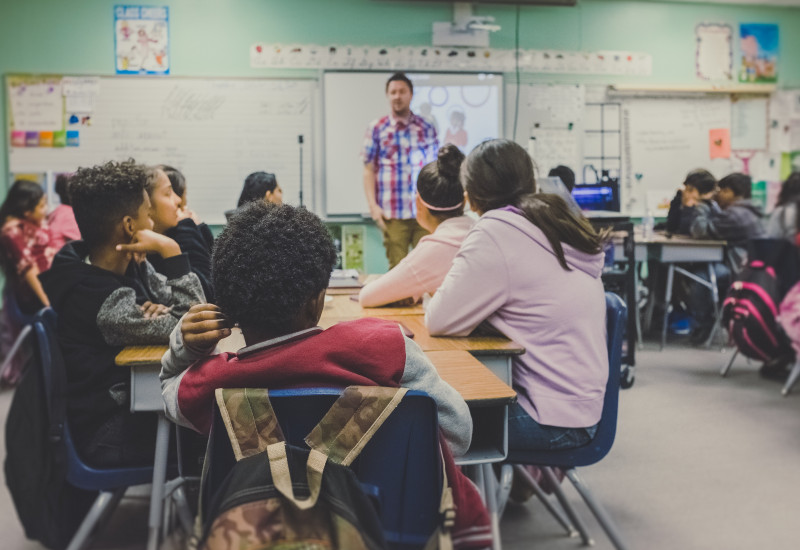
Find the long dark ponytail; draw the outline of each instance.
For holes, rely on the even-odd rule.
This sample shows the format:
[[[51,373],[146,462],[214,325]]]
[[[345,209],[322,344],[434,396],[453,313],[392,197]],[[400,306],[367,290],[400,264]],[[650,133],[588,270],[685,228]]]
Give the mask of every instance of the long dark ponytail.
[[[570,270],[565,258],[562,243],[587,254],[599,254],[602,249],[602,239],[584,217],[573,213],[561,197],[551,194],[536,194],[536,189],[533,162],[527,152],[515,142],[503,139],[484,141],[469,154],[462,168],[462,179],[472,207],[483,213],[510,205],[519,208],[528,220],[542,230],[548,240],[559,263],[563,269]]]

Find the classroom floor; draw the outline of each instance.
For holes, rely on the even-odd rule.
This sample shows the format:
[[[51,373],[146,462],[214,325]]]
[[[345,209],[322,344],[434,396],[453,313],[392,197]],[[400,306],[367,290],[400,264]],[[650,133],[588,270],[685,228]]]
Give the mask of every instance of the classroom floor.
[[[631,550],[713,549],[748,550],[753,548],[790,549],[799,548],[794,519],[800,503],[800,392],[783,399],[779,384],[759,378],[756,365],[739,358],[727,379],[719,378],[719,368],[730,354],[672,345],[660,353],[651,342],[639,353],[635,386],[621,394],[618,436],[612,452],[599,464],[579,470],[618,525]],[[509,505],[501,522],[505,550],[529,549],[556,550],[581,548],[579,538],[568,539],[536,499],[524,505]],[[125,500],[91,548],[129,550],[145,548],[148,495],[140,489]],[[2,549],[42,550],[40,545],[26,541],[4,484],[0,492],[0,531],[3,535]],[[598,550],[613,548],[570,486],[564,487],[589,526]],[[11,391],[0,392],[0,418],[4,419],[10,403]]]

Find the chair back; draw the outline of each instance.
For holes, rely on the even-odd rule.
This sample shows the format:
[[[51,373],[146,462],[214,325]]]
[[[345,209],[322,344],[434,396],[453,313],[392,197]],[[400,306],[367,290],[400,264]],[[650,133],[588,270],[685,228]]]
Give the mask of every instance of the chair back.
[[[376,505],[386,539],[392,548],[420,548],[424,545],[439,523],[438,511],[442,484],[436,402],[423,392],[409,391],[398,406],[372,438],[350,467]],[[288,444],[306,448],[304,439],[339,397],[341,390],[329,388],[305,388],[286,390],[270,390],[269,399]],[[216,403],[206,459],[204,487],[201,487],[203,508],[207,509],[214,495],[236,462]],[[206,523],[214,518],[203,518]]]
[[[606,292],[606,319],[609,374],[606,386],[602,413],[595,436],[590,443],[573,449],[532,451],[510,451],[508,461],[513,463],[530,464],[566,468],[591,465],[601,460],[610,450],[613,444],[616,432],[621,369],[622,346],[627,318],[627,308],[623,300],[616,293]]]
[[[152,482],[153,467],[96,468],[86,464],[79,455],[72,440],[66,415],[66,371],[64,362],[56,336],[56,314],[52,308],[44,308],[34,316],[33,327],[36,340],[36,347],[34,355],[36,363],[35,367],[40,368],[43,378],[48,416],[51,420],[51,438],[61,438],[67,466],[67,481],[77,488],[91,491],[110,490]]]
[[[3,291],[3,308],[5,308],[7,313],[8,319],[17,326],[21,327],[29,325],[34,322],[34,315],[28,314],[23,312],[19,304],[16,293],[14,289],[14,285],[9,281],[7,281]]]

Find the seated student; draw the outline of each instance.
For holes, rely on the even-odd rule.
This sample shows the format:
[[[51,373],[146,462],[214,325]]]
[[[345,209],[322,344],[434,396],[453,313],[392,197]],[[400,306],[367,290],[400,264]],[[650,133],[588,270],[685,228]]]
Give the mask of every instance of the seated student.
[[[201,221],[198,217],[188,206],[188,190],[185,177],[178,169],[171,166],[162,164],[157,167],[166,174],[175,193],[181,199],[180,206],[179,204],[181,221],[186,218],[192,219],[197,226],[201,233],[209,251],[213,248],[214,239],[213,234],[207,224]]]
[[[359,302],[364,307],[376,307],[407,299],[414,304],[426,293],[433,294],[440,285],[452,264],[452,260],[475,221],[464,213],[464,193],[459,178],[459,170],[465,155],[454,145],[447,145],[439,150],[437,161],[427,164],[420,172],[417,182],[417,222],[431,234],[422,238],[418,244],[400,263],[379,279],[365,286],[359,294]]]
[[[156,414],[130,413],[130,372],[115,365],[115,356],[127,345],[165,344],[172,330],[191,305],[205,301],[199,280],[190,270],[188,259],[172,239],[152,231],[151,206],[146,191],[147,173],[144,167],[129,161],[79,169],[71,181],[72,204],[83,240],[67,243],[56,256],[51,269],[39,277],[58,317],[57,334],[65,360],[67,383],[67,410],[72,436],[81,455],[88,463],[98,467],[152,464],[155,445]],[[157,253],[163,257],[166,277],[156,273],[143,256],[148,253]],[[140,262],[138,269],[128,271],[129,264]]]
[[[785,239],[795,244],[800,230],[800,216],[798,216],[798,202],[800,202],[800,172],[793,172],[786,180],[783,184],[777,199],[775,210],[771,214],[769,218],[766,231],[768,236],[772,238]]]
[[[326,330],[317,326],[322,312],[326,288],[336,259],[336,252],[327,229],[319,218],[305,209],[256,201],[243,207],[218,238],[213,257],[213,271],[218,305],[195,305],[171,335],[170,348],[162,360],[162,390],[168,418],[206,434],[210,428],[212,404],[216,387],[266,387],[270,388],[361,385],[402,386],[425,391],[436,401],[441,430],[454,455],[464,454],[470,444],[472,424],[468,408],[458,393],[440,378],[433,365],[414,341],[405,337],[397,324],[372,318],[340,323]],[[489,520],[474,488],[455,467],[446,444],[444,451],[458,509],[454,537],[470,534],[459,547],[484,547],[490,545]],[[212,354],[217,342],[228,334],[233,323],[238,323],[247,346],[236,353]]]
[[[42,307],[50,305],[48,299],[37,276],[49,268],[56,252],[52,245],[48,225],[46,221],[47,199],[41,186],[37,183],[25,180],[16,180],[9,190],[5,200],[0,208],[0,242],[3,254],[3,266],[21,309],[26,313],[34,313]]]
[[[236,209],[225,212],[226,219],[230,221],[231,217],[242,207],[250,202],[262,200],[266,202],[281,205],[283,190],[278,184],[274,174],[261,171],[249,174],[245,180],[243,188],[238,201]]]
[[[174,192],[170,181],[164,171],[158,168],[147,168],[147,192],[152,206],[151,217],[153,221],[153,230],[174,240],[188,257],[192,272],[198,276],[207,300],[214,301],[214,294],[211,279],[211,247],[199,227],[192,218],[184,217],[184,211],[180,210],[181,198]],[[164,259],[157,254],[152,254],[147,258],[157,272],[164,274]]]
[[[51,245],[57,252],[67,241],[78,240],[81,238],[72,207],[68,191],[69,179],[67,175],[63,174],[59,174],[56,179],[55,184],[55,191],[59,195],[61,204],[54,209],[48,216],[48,222],[50,230],[51,240]]]
[[[719,189],[714,200],[707,202],[696,200],[690,200],[688,206],[692,206],[696,210],[690,229],[692,237],[724,240],[728,241],[726,263],[716,263],[712,265],[716,275],[720,298],[724,297],[731,280],[731,274],[738,274],[746,262],[746,240],[765,237],[766,235],[762,221],[760,208],[750,200],[752,183],[750,176],[739,173],[732,173],[719,180]],[[693,343],[700,343],[706,340],[714,327],[714,307],[708,289],[699,283],[693,281],[690,286],[689,306],[694,318],[696,326],[692,333],[691,339]],[[709,276],[705,267],[695,268],[695,275],[709,281]]]
[[[692,236],[698,238],[714,238],[728,241],[729,265],[737,274],[746,260],[745,244],[747,240],[766,236],[760,207],[750,200],[752,184],[751,176],[740,173],[732,173],[719,180],[719,189],[714,200],[707,203],[700,201],[693,201],[689,204],[694,206],[697,212],[690,229]]]
[[[559,165],[549,170],[548,177],[559,177],[569,193],[572,193],[575,186],[575,175],[572,169],[563,165]]]
[[[56,250],[52,246],[51,238],[45,218],[47,203],[42,187],[37,183],[25,180],[17,180],[11,187],[0,209],[0,263],[6,278],[4,294],[13,294],[22,313],[31,314],[50,304],[37,276],[49,268]],[[0,313],[0,349],[4,358],[10,351],[23,328],[11,314],[9,307],[3,307]],[[18,382],[26,360],[21,354],[17,354],[3,374],[2,383],[12,386]]]
[[[479,144],[468,156],[460,172],[470,205],[481,217],[463,243],[443,283],[428,305],[425,320],[431,334],[466,336],[484,322],[525,347],[525,354],[513,358],[513,385],[519,400],[509,408],[508,425],[509,447],[519,449],[560,449],[580,446],[592,440],[601,415],[608,372],[605,327],[605,299],[601,276],[604,260],[600,238],[586,219],[573,215],[562,198],[552,194],[537,194],[532,161],[525,149],[510,140],[496,139]]]
[[[716,190],[717,184],[716,178],[705,169],[697,169],[688,173],[683,183],[684,189],[678,190],[670,204],[666,224],[667,233],[674,234],[689,235],[691,226],[697,212],[693,206],[700,202],[710,204]]]

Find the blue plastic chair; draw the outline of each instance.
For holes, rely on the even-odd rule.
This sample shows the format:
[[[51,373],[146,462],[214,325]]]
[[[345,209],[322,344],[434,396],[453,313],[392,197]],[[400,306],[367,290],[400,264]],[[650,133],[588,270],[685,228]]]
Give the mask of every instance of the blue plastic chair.
[[[626,305],[618,295],[606,291],[606,317],[609,372],[601,418],[595,436],[589,444],[573,449],[546,451],[521,451],[509,450],[508,463],[526,464],[539,466],[554,488],[557,497],[572,523],[578,529],[585,544],[593,544],[586,528],[566,499],[552,470],[553,466],[562,469],[586,503],[616,548],[621,549],[626,548],[614,524],[599,502],[593,496],[586,485],[578,476],[575,467],[587,466],[598,462],[605,457],[612,447],[615,437],[617,424],[622,344],[627,318]],[[563,526],[563,520],[554,513]],[[520,474],[525,475],[524,470],[519,469]],[[528,476],[528,482],[536,483]]]
[[[31,333],[34,316],[24,313],[21,309],[15,293],[8,282],[3,292],[3,306],[6,310],[9,320],[21,328],[20,332],[0,365],[0,379],[3,379],[7,370],[11,367],[13,358],[17,355],[26,339]]]
[[[65,419],[61,436],[66,451],[67,471],[66,480],[76,488],[99,492],[90,510],[70,542],[66,550],[79,550],[87,547],[91,536],[96,527],[109,517],[123,496],[127,487],[151,483],[153,476],[153,467],[102,468],[98,469],[86,464],[79,455],[72,440],[68,423]],[[37,344],[38,353],[34,354],[39,363],[37,367],[42,369],[47,394],[48,410],[52,410],[55,399],[62,399],[65,388],[65,366],[55,334],[56,314],[50,307],[38,312],[34,319],[33,328]],[[60,396],[55,392],[63,392]]]
[[[398,407],[375,434],[351,466],[366,493],[376,504],[386,539],[392,549],[422,548],[440,522],[439,511],[442,483],[436,403],[425,392],[409,391]],[[341,389],[321,388],[286,390],[270,390],[269,398],[288,444],[306,448],[304,439],[330,408],[341,393]],[[202,503],[210,503],[214,494],[236,462],[222,419],[215,404],[214,418],[209,442],[210,452],[206,460],[206,482],[202,490]],[[204,518],[206,524],[214,518]]]

